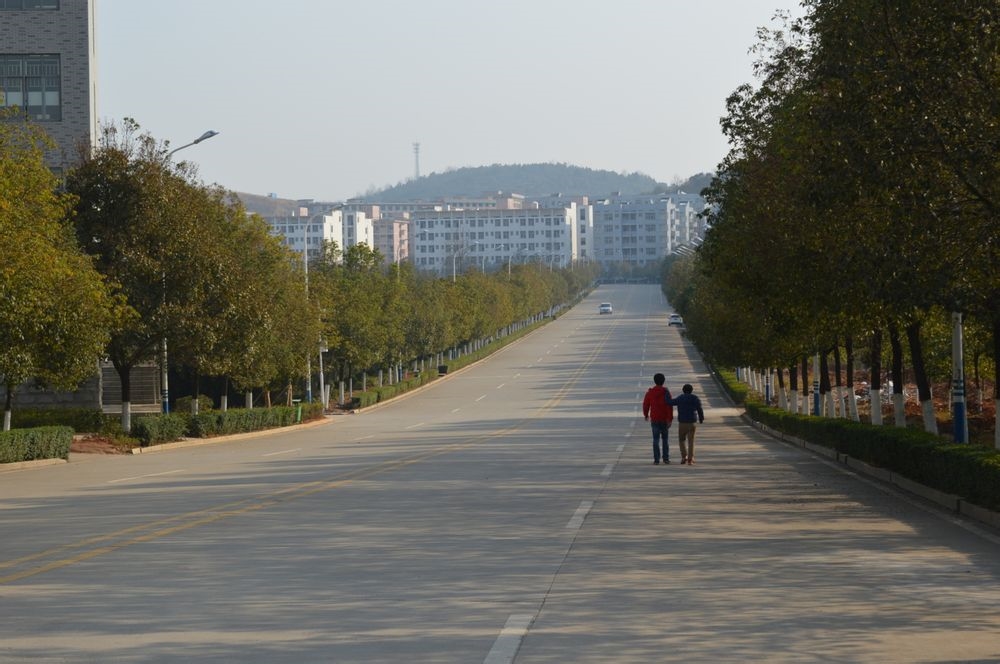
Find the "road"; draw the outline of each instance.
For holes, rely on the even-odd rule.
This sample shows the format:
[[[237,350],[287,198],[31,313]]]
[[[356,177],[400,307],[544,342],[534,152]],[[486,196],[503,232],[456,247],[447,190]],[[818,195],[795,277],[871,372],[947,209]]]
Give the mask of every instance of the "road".
[[[0,662],[720,662],[1000,662],[1000,539],[744,425],[679,331],[666,326],[667,306],[656,286],[602,286],[575,309],[489,359],[367,413],[338,417],[324,426],[137,456],[73,458],[70,464],[0,473]],[[653,466],[649,431],[638,407],[655,371],[663,371],[673,392],[690,381],[706,406],[707,421],[698,431],[697,466],[671,465]],[[601,300],[614,303],[614,315],[597,315]]]

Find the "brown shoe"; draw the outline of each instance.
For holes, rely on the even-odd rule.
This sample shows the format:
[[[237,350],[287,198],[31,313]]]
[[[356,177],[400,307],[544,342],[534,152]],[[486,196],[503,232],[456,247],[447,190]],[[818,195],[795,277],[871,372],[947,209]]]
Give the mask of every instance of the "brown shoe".
[[[686,462],[690,465],[694,465],[694,463],[695,463],[693,458],[689,458]]]

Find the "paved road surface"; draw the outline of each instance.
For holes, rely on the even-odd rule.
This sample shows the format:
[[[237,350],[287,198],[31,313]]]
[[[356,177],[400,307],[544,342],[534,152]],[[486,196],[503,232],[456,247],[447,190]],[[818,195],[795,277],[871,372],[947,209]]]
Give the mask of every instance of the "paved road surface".
[[[0,473],[0,662],[14,662],[911,662],[1000,661],[1000,540],[744,426],[677,330],[666,328],[667,307],[655,286],[605,286],[568,314],[490,359],[380,408],[315,428],[133,457],[75,458],[71,464]],[[695,466],[652,466],[650,436],[638,407],[655,371],[664,371],[673,390],[690,381],[707,406]],[[597,315],[599,301],[614,302],[613,316]]]

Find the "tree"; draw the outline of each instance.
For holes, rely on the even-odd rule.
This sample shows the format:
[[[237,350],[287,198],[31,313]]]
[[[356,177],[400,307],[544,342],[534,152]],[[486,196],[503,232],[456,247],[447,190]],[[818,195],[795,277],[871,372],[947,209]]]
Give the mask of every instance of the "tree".
[[[80,164],[67,174],[67,190],[78,198],[74,224],[82,247],[95,258],[96,267],[115,287],[127,306],[127,312],[112,331],[107,353],[122,382],[122,428],[130,430],[131,371],[137,364],[153,359],[164,340],[178,345],[188,332],[203,321],[202,300],[215,273],[199,220],[199,186],[189,165],[170,165],[165,148],[148,134],[139,134],[140,126],[128,118],[120,126],[104,125],[97,147],[81,146]]]
[[[43,385],[63,389],[73,389],[84,379],[94,374],[115,314],[114,300],[101,276],[77,246],[71,229],[65,222],[72,205],[72,196],[56,193],[58,182],[44,162],[44,152],[52,143],[38,128],[26,123],[0,121],[0,372],[6,392],[3,430],[9,430],[13,396],[16,389],[29,378],[37,378]]]

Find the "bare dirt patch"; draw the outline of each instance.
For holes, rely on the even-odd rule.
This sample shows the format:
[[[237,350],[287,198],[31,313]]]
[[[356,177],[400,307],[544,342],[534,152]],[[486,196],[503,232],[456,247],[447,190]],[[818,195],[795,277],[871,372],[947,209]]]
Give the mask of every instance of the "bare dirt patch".
[[[75,435],[70,448],[70,453],[93,454],[125,454],[129,452],[128,446],[117,442],[109,438],[97,435],[89,434]]]

